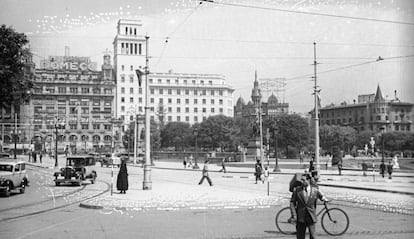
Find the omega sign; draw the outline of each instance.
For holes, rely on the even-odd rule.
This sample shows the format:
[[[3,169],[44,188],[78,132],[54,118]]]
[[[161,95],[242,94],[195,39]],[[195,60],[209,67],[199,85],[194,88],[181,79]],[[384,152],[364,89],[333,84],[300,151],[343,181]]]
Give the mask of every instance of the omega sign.
[[[90,70],[92,71],[96,71],[97,66],[95,62],[60,62],[52,61],[54,62],[48,61],[43,61],[41,64],[42,68],[46,69],[61,70],[66,70],[79,71],[77,70],[86,71]]]

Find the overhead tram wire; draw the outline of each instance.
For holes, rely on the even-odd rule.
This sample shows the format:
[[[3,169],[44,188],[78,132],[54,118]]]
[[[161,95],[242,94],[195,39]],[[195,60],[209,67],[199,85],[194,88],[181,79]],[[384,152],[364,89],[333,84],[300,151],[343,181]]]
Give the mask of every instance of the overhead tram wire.
[[[203,3],[201,0],[197,5],[186,17],[181,23],[177,25],[177,26],[174,30],[170,32],[166,38],[165,36],[165,43],[158,60],[156,64],[153,66],[158,66],[162,59],[168,44],[169,40],[173,34],[174,35],[177,32],[179,28],[181,28]]]
[[[360,66],[375,63],[381,61],[386,61],[396,59],[407,58],[414,57],[414,55],[408,55],[404,56],[400,56],[381,58],[383,57],[379,56],[378,59],[370,61],[360,63],[342,67],[332,69],[324,71],[320,71],[318,72],[319,76],[321,74],[333,72]],[[295,77],[288,78],[285,80],[289,81],[302,79],[311,77],[314,75],[312,74],[308,74],[304,75]]]
[[[369,21],[397,24],[410,25],[414,26],[414,23],[410,22],[393,21],[389,20],[370,18],[356,17],[340,15],[330,14],[321,13],[307,12],[295,10],[282,9],[278,8],[264,7],[248,5],[245,5],[232,3],[216,2],[212,0],[201,0],[201,1],[210,3],[215,4],[228,6],[239,7],[256,9],[267,10],[282,12],[286,12],[290,13],[301,14],[318,16],[329,17],[340,18],[356,20]]]

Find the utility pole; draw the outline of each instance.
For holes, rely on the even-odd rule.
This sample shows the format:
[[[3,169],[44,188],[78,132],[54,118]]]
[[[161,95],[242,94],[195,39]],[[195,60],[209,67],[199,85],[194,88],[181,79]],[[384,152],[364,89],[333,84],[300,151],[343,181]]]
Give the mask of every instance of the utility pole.
[[[317,81],[317,70],[316,51],[316,42],[313,43],[314,49],[314,60],[313,64],[314,68],[314,105],[315,103],[314,110],[315,130],[315,160],[317,173],[318,177],[320,172],[319,151],[319,130],[318,103],[318,97],[320,90],[318,90]]]
[[[138,163],[137,162],[137,135],[138,119],[138,114],[135,114],[134,131],[134,164]]]
[[[148,79],[149,69],[148,59],[149,61],[148,50],[148,44],[149,36],[145,36],[146,48],[146,54],[145,59],[146,63],[145,70],[145,156],[144,173],[143,190],[151,190],[152,188],[151,175],[151,170],[150,165],[151,167],[150,150],[150,121],[149,94],[149,83]]]

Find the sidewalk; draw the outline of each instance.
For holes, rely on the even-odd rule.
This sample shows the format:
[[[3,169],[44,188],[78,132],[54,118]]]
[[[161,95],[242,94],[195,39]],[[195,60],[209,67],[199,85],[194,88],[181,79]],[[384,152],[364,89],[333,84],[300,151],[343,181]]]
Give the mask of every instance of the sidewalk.
[[[200,169],[196,170],[188,168],[184,169],[181,162],[156,161],[151,171],[151,176],[152,190],[142,190],[142,169],[141,165],[128,164],[130,187],[126,194],[119,194],[115,191],[112,195],[108,194],[104,196],[81,203],[81,207],[102,209],[107,208],[113,208],[133,210],[145,210],[149,209],[164,210],[197,209],[211,208],[216,209],[248,207],[246,208],[269,207],[273,205],[286,205],[290,196],[287,186],[294,173],[303,172],[303,169],[286,169],[281,165],[281,173],[274,173],[271,166],[269,179],[271,192],[269,197],[266,193],[267,183],[254,184],[253,168],[248,168],[244,166],[238,167],[232,166],[227,168],[227,173],[217,172],[221,169],[221,165],[210,164],[209,168],[214,184],[213,188],[207,184],[199,185],[194,181],[166,180],[165,177],[174,179],[178,175],[186,175],[190,177],[199,179],[203,164],[199,163]],[[366,191],[389,192],[394,197],[401,195],[414,196],[414,174],[405,172],[394,172],[392,180],[380,177],[379,172],[375,172],[375,182],[371,170],[364,178],[361,171],[349,170],[342,170],[342,176],[339,176],[337,170],[321,170],[321,178],[319,185],[325,187],[332,187],[340,189],[357,189]],[[54,168],[55,160],[47,156],[43,158],[43,163],[28,163],[32,165],[47,168]],[[235,187],[219,183],[239,177],[245,180],[234,180]],[[65,156],[59,155],[59,167],[65,166]],[[27,162],[28,156],[21,156],[17,158]],[[103,176],[98,179],[109,182],[111,180]],[[238,185],[248,181],[248,185]]]

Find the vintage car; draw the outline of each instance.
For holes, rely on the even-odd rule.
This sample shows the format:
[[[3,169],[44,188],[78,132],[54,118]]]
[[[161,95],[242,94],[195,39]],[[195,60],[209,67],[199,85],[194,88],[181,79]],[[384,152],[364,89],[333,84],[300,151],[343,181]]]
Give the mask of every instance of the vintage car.
[[[103,155],[102,155],[100,160],[101,162],[101,167],[106,166],[106,167],[111,166],[115,166],[120,167],[121,161],[121,157],[116,154],[105,154]]]
[[[60,171],[54,173],[55,180],[55,185],[58,186],[62,184],[76,184],[80,186],[84,180],[89,180],[93,184],[96,182],[97,174],[94,168],[96,162],[95,157],[89,155],[83,156],[77,155],[79,156],[68,156],[66,160],[66,167],[60,169]]]
[[[0,158],[10,158],[10,154],[5,152],[0,152]]]
[[[10,196],[11,191],[19,189],[20,193],[24,193],[26,187],[29,183],[28,177],[26,171],[26,167],[25,162],[21,161],[8,160],[4,161],[0,161],[0,192],[7,197]]]

